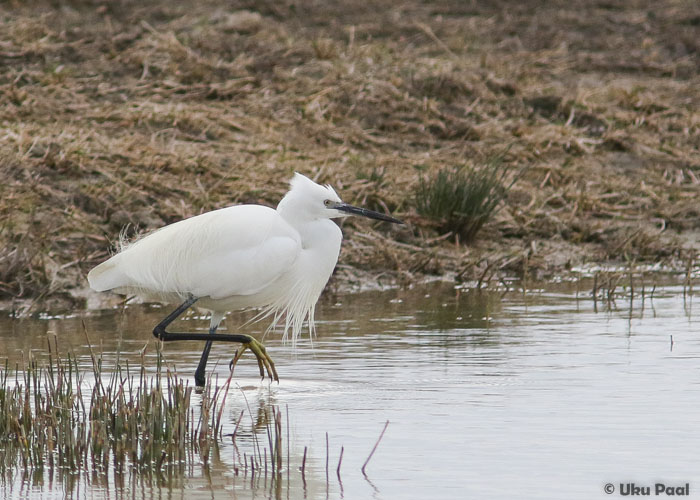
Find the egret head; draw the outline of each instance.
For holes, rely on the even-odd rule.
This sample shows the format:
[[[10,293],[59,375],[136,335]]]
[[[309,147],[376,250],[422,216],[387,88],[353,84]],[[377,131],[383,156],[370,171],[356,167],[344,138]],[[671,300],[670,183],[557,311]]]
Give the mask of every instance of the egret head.
[[[323,186],[318,184],[301,174],[296,173],[290,182],[290,189],[278,206],[277,210],[286,216],[290,216],[296,219],[310,220],[345,217],[351,215],[359,215],[375,219],[402,224],[403,222],[390,216],[366,209],[353,206],[343,202],[330,185]]]

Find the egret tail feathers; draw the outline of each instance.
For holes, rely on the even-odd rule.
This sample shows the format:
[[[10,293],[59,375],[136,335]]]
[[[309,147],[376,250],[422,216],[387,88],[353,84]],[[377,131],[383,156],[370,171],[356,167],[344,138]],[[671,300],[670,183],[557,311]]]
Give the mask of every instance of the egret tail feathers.
[[[88,274],[87,278],[91,288],[97,291],[105,291],[124,286],[128,284],[128,278],[121,270],[119,264],[119,254],[93,268]]]

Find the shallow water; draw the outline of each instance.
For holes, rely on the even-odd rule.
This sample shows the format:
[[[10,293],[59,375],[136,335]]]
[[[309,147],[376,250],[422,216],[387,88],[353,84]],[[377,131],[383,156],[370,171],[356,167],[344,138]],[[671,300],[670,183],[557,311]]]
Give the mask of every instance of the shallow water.
[[[155,480],[132,475],[75,479],[13,476],[0,485],[4,497],[61,497],[67,491],[80,498],[132,497],[201,498],[432,498],[605,498],[604,486],[611,482],[618,497],[621,482],[653,487],[656,482],[679,486],[689,483],[691,495],[700,493],[700,341],[697,311],[680,286],[657,287],[652,298],[594,304],[582,285],[564,284],[526,292],[478,292],[439,284],[419,288],[325,298],[317,310],[317,339],[300,341],[295,351],[272,334],[265,341],[281,376],[280,384],[260,383],[254,359],[248,354],[236,369],[237,377],[226,404],[224,434],[231,432],[242,410],[245,416],[241,426],[252,440],[253,422],[271,405],[279,405],[290,423],[289,477],[276,492],[261,474],[254,482],[233,472],[233,447],[225,441],[209,466],[190,464],[179,473]],[[95,350],[104,352],[107,366],[119,359],[139,364],[141,351],[147,343],[146,359],[155,369],[155,351],[149,332],[167,310],[146,305],[76,317],[33,320],[0,319],[1,354],[14,366],[32,348],[40,359],[45,353],[46,331],[56,334],[62,349],[75,351],[87,365],[88,351],[82,320]],[[165,345],[165,360],[185,378],[192,377],[202,345],[189,342]],[[227,376],[232,347],[220,344],[214,348],[209,369],[223,381]],[[179,330],[206,329],[207,321],[195,314],[175,326]],[[387,420],[388,428],[363,476],[360,471]],[[299,473],[304,447],[309,447],[304,486]],[[245,316],[237,315],[226,321],[231,331]],[[344,449],[340,480],[335,473],[342,445]],[[326,432],[329,440],[329,477],[326,481]],[[243,329],[247,333],[261,333],[259,324]],[[256,431],[261,439],[267,439],[264,425]]]

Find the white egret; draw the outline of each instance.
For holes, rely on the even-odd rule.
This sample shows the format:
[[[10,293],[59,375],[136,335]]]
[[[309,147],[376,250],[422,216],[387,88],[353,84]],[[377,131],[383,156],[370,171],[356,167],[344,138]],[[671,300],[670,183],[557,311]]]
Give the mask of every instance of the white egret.
[[[147,300],[182,304],[153,329],[153,334],[162,341],[199,340],[207,341],[194,377],[197,386],[204,386],[206,365],[213,340],[242,343],[232,362],[233,366],[247,348],[257,357],[261,375],[279,380],[274,364],[263,345],[248,335],[215,333],[226,312],[237,309],[257,307],[263,309],[256,319],[273,316],[271,328],[284,318],[286,337],[290,331],[293,340],[299,336],[304,320],[308,319],[309,329],[313,332],[315,305],[337,262],[342,238],[341,229],[329,219],[356,214],[393,223],[403,222],[387,215],[343,203],[332,187],[319,185],[297,172],[290,183],[290,189],[275,209],[259,205],[238,205],[212,211],[165,226],[129,244],[122,244],[119,252],[89,272],[87,281],[94,290],[138,295]],[[209,333],[170,333],[165,328],[196,301],[201,308],[211,311]]]

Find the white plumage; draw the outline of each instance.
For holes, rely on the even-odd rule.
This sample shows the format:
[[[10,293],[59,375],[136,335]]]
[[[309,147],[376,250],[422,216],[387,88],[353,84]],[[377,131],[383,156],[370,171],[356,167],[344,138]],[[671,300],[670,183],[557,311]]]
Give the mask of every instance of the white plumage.
[[[93,290],[139,295],[145,299],[167,302],[181,302],[189,294],[199,298],[198,306],[212,311],[212,323],[218,323],[229,310],[251,307],[263,307],[277,319],[284,317],[294,340],[299,336],[305,318],[313,319],[313,308],[337,262],[343,235],[338,226],[326,217],[346,214],[332,214],[324,204],[325,199],[339,204],[340,199],[330,187],[321,186],[297,173],[291,183],[291,188],[276,210],[258,205],[238,205],[217,210],[177,222],[157,230],[134,242],[123,246],[118,254],[93,269],[87,276]]]
[[[290,331],[293,342],[297,339],[306,318],[313,333],[314,307],[337,262],[342,238],[340,228],[329,219],[354,214],[396,223],[402,222],[389,216],[343,203],[330,186],[322,186],[296,173],[290,183],[290,190],[275,209],[258,205],[239,205],[213,211],[181,221],[159,229],[132,243],[123,245],[118,253],[89,272],[88,280],[94,290],[139,295],[145,299],[166,302],[186,302],[156,328],[153,333],[164,340],[208,340],[195,378],[199,386],[204,384],[204,372],[211,342],[220,339],[242,343],[255,352],[259,362],[270,363],[275,377],[274,366],[262,347],[250,336],[230,335],[228,340],[214,333],[227,311],[243,308],[259,307],[264,309],[255,319],[272,316],[271,328],[284,319],[286,338]],[[198,306],[212,311],[210,335],[190,334],[172,334],[165,331],[165,327],[196,300]]]

